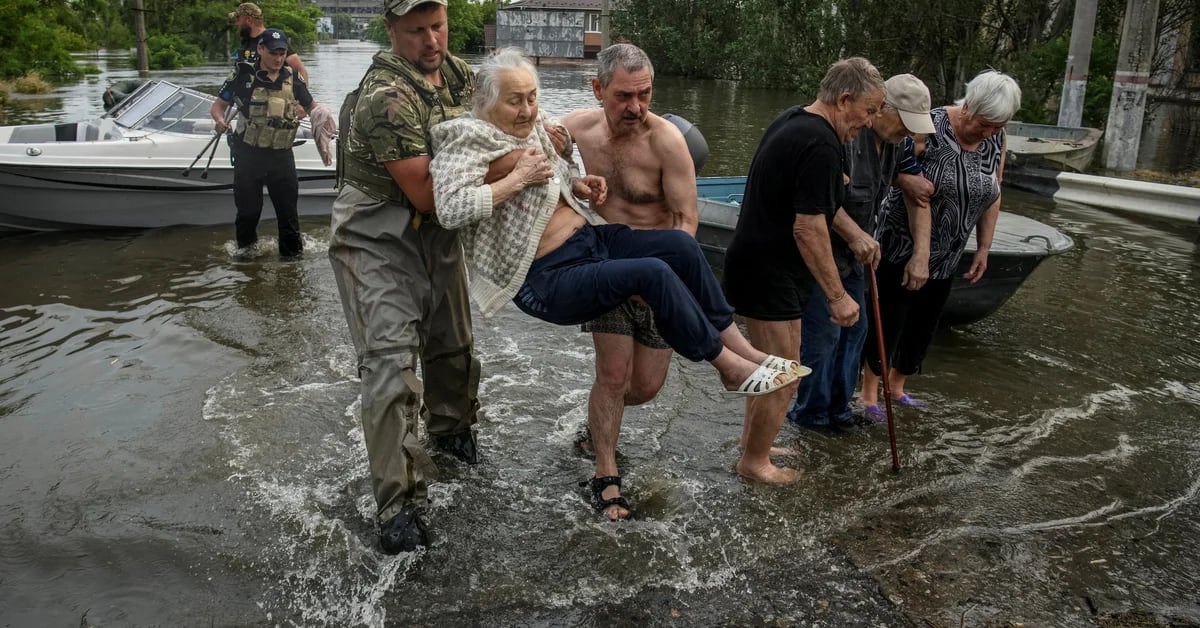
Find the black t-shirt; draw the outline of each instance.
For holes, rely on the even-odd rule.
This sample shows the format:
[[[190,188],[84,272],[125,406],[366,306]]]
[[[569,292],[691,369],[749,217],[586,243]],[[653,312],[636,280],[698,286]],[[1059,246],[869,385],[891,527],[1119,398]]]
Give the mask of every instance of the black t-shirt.
[[[235,52],[235,64],[243,62],[252,64],[256,64],[260,58],[257,52],[258,37],[252,37],[241,39],[240,49]]]
[[[841,204],[845,193],[844,177],[847,171],[842,146],[833,127],[822,117],[797,106],[784,112],[766,130],[751,165],[739,219],[727,255],[762,260],[768,269],[786,269],[808,273],[793,235],[796,214],[824,215],[828,227]]]

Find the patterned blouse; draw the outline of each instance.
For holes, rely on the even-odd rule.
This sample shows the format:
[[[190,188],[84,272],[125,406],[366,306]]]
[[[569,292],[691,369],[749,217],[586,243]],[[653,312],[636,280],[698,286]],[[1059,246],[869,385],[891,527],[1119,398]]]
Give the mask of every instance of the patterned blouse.
[[[1002,131],[984,140],[975,151],[965,152],[956,139],[946,109],[938,108],[931,111],[936,133],[928,136],[927,148],[920,161],[916,160],[912,138],[904,140],[900,171],[912,174],[922,174],[934,184],[934,192],[931,198],[930,279],[945,279],[953,275],[972,231],[984,213],[1000,196],[1000,169],[1006,135]],[[894,264],[906,264],[913,254],[913,241],[909,227],[907,209],[900,190],[893,186],[884,202],[885,218],[880,238],[885,259]]]

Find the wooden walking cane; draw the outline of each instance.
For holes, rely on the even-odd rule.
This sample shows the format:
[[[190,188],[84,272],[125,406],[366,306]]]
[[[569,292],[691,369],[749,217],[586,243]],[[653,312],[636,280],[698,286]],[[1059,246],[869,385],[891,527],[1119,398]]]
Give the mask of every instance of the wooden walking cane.
[[[883,388],[892,461],[892,470],[897,473],[900,468],[896,442],[892,399],[890,391],[886,350],[883,333],[879,301],[878,286],[874,269],[868,266],[870,282],[871,298],[873,310],[875,327],[881,366],[881,377]]]

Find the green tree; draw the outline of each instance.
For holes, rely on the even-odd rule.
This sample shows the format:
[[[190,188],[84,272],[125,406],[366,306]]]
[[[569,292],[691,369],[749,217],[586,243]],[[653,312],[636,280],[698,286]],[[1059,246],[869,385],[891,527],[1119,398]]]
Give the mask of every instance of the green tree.
[[[234,3],[227,0],[145,0],[147,35],[173,35],[200,49],[208,59],[225,58],[237,41],[238,35],[233,29],[228,14]],[[320,8],[306,0],[260,0],[259,4],[263,11],[265,26],[283,29],[287,34],[293,48],[302,48],[316,42],[316,20],[321,14]],[[132,11],[127,11],[128,24],[133,24]]]
[[[480,9],[481,5],[465,0],[448,0],[447,12],[449,36],[448,48],[453,54],[460,54],[467,51],[469,44],[473,41],[479,44],[475,49],[476,51],[482,48],[483,21]]]
[[[366,35],[367,40],[377,43],[384,46],[389,45],[390,40],[387,31],[386,20],[382,15],[373,19],[367,24]]]
[[[37,71],[48,77],[61,77],[73,75],[78,69],[62,40],[62,34],[56,25],[61,6],[32,0],[7,0],[0,4],[0,50],[4,51],[0,56],[0,77],[7,78],[23,75],[30,71]]]
[[[481,51],[483,46],[483,26],[485,19],[491,19],[491,23],[495,23],[496,2],[492,0],[480,4],[466,0],[448,0],[447,14],[448,26],[448,46],[450,51],[455,54]],[[369,22],[366,31],[366,39],[386,46],[391,42],[388,38],[385,18],[381,16]]]
[[[351,16],[345,13],[338,13],[332,17],[333,31],[334,38],[341,39],[357,38],[357,28]]]

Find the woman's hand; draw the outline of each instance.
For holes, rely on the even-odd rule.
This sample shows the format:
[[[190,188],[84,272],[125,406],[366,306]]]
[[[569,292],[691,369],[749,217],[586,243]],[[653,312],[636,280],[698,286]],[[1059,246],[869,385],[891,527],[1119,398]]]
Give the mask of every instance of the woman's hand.
[[[921,289],[925,284],[929,277],[929,261],[927,257],[914,254],[904,268],[902,279],[902,286],[909,290],[914,291]]]
[[[969,280],[972,285],[978,282],[984,274],[987,268],[988,254],[988,250],[977,250],[974,255],[972,263],[967,273],[964,274],[963,278]]]
[[[544,127],[557,154],[569,160],[571,153],[570,149],[571,145],[569,136],[565,128],[557,125],[551,125]]]
[[[597,175],[586,175],[572,180],[572,193],[578,198],[589,200],[594,205],[598,205],[603,204],[607,196],[607,184],[604,177]]]
[[[553,175],[553,170],[547,156],[537,149],[530,146],[518,160],[510,176],[515,177],[516,181],[521,189],[533,185],[545,185]]]

